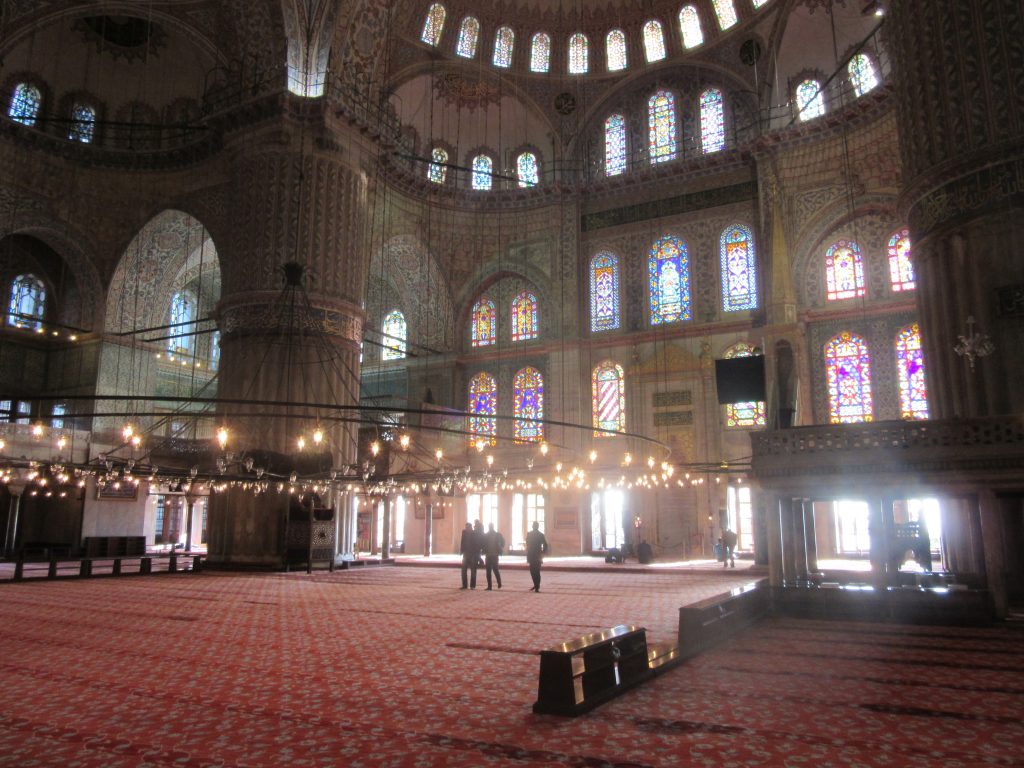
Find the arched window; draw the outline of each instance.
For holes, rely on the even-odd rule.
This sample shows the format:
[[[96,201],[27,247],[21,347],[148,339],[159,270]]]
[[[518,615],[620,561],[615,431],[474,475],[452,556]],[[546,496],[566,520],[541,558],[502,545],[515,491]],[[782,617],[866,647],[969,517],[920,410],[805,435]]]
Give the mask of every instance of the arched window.
[[[896,352],[901,408],[901,419],[928,419],[929,415],[922,346],[919,325],[915,323],[901,330],[896,340]]]
[[[687,248],[684,242],[673,236],[665,236],[656,241],[651,248],[649,258],[649,283],[650,321],[653,326],[691,319],[691,296],[690,292]]]
[[[484,371],[471,378],[469,388],[468,411],[473,414],[481,414],[470,417],[470,424],[471,442],[475,444],[482,440],[486,443],[492,445],[496,444],[496,421],[495,417],[497,409],[497,386],[495,378]]]
[[[493,56],[493,64],[498,67],[507,68],[511,66],[513,53],[515,35],[513,30],[507,26],[503,26],[498,28],[495,39],[495,44]]]
[[[869,57],[862,53],[852,57],[848,64],[848,73],[856,95],[860,97],[875,88],[878,84],[877,76],[874,65]]]
[[[407,325],[403,313],[395,309],[385,317],[382,328],[382,360],[394,360],[406,358],[407,349]]]
[[[37,329],[41,328],[45,310],[46,293],[44,284],[39,278],[31,274],[22,274],[15,278],[11,286],[7,324],[18,327]]]
[[[520,154],[517,159],[517,165],[518,187],[531,187],[539,184],[539,170],[536,156],[531,152],[527,151]]]
[[[862,338],[844,331],[826,343],[825,358],[831,423],[853,423],[873,420],[870,375],[870,360],[867,346]]]
[[[544,396],[543,375],[534,367],[527,367],[520,370],[516,375],[513,382],[514,440],[518,443],[542,441],[544,432],[543,425],[539,420],[544,419]],[[524,419],[537,420],[539,421],[523,421]]]
[[[619,432],[625,432],[625,393],[623,368],[610,360],[597,365],[592,374],[592,400],[593,418],[596,437],[610,436],[608,432],[597,430],[608,430]]]
[[[432,161],[428,166],[428,179],[432,182],[438,184],[444,184],[446,178],[448,158],[447,152],[443,148],[435,147],[432,151],[431,155]]]
[[[725,229],[720,238],[720,255],[722,287],[723,311],[727,312],[754,309],[758,306],[756,259],[753,237],[749,228],[744,225],[735,225]]]
[[[766,426],[766,404],[762,401],[753,401],[726,405],[726,426],[732,428],[741,428],[762,427]],[[730,359],[755,355],[754,348],[745,343],[738,343],[725,352],[725,358]]]
[[[818,81],[809,79],[802,82],[797,86],[796,92],[799,120],[806,121],[822,116],[825,112],[823,95]]]
[[[532,72],[545,73],[549,71],[550,63],[550,58],[551,38],[547,33],[539,32],[533,35],[531,43],[531,59],[530,68]]]
[[[81,103],[76,103],[71,111],[72,122],[66,137],[70,140],[85,143],[91,143],[94,137],[96,118],[96,110],[91,106]]]
[[[473,306],[471,316],[471,343],[473,347],[480,347],[492,345],[496,342],[496,312],[494,302],[486,298],[482,298]]]
[[[35,86],[25,82],[17,84],[12,94],[8,115],[13,120],[27,126],[34,126],[41,106],[42,96],[41,91]]]
[[[606,119],[604,128],[605,142],[605,167],[607,176],[619,175],[626,170],[626,126],[624,116],[620,114],[613,114]]]
[[[649,100],[649,152],[651,163],[654,164],[674,159],[676,155],[676,117],[674,97],[671,93],[665,90],[658,90]]]
[[[708,153],[718,151],[724,148],[725,143],[724,114],[722,92],[716,88],[709,88],[702,93],[700,98],[701,114],[701,131],[703,152]]]
[[[469,16],[462,20],[456,48],[456,54],[461,57],[466,58],[471,58],[475,56],[479,34],[480,23],[475,17]]]
[[[914,290],[916,286],[915,275],[911,258],[911,241],[908,229],[902,229],[891,236],[888,246],[888,256],[892,291],[899,292]]]
[[[838,240],[827,250],[825,266],[828,300],[838,300],[861,297],[865,295],[863,264],[859,247],[854,241]]]
[[[446,15],[446,9],[441,3],[435,3],[429,7],[421,36],[421,40],[428,45],[437,46],[440,40]]]
[[[645,53],[646,59],[649,64],[664,59],[666,55],[664,38],[662,25],[660,21],[652,19],[645,23],[643,30]]]
[[[616,256],[608,252],[602,252],[592,257],[590,265],[590,295],[591,331],[596,332],[619,329],[620,325],[619,298],[619,264]]]
[[[582,33],[578,32],[573,34],[569,40],[569,53],[568,70],[570,74],[583,74],[588,72],[589,68],[589,45],[587,37]]]
[[[525,290],[513,299],[511,307],[512,333],[512,341],[524,341],[538,338],[538,323],[537,298],[531,293]]]
[[[737,23],[737,16],[733,0],[713,0],[713,4],[720,28],[724,31]]]
[[[681,9],[679,16],[679,23],[683,41],[684,47],[688,49],[701,45],[703,42],[703,34],[701,26],[699,13],[693,5],[687,5]]]
[[[221,346],[220,342],[221,336],[220,331],[216,330],[211,334],[210,353],[210,368],[215,371],[219,369],[219,366],[221,354]]]
[[[472,164],[473,171],[472,180],[472,188],[476,190],[489,190],[492,188],[493,176],[493,161],[488,155],[482,154],[474,157]]]
[[[619,29],[613,29],[606,35],[606,47],[607,67],[608,71],[619,71],[627,68],[627,57],[626,38],[624,32]]]
[[[167,351],[176,354],[191,354],[195,347],[195,323],[198,311],[196,297],[189,291],[178,291],[172,298],[170,309],[170,332],[167,344]]]

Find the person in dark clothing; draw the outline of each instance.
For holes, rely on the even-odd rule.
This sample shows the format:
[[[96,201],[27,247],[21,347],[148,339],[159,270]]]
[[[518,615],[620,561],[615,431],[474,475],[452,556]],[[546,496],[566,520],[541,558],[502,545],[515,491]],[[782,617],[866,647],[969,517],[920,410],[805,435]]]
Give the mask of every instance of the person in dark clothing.
[[[492,590],[492,572],[498,588],[501,589],[501,578],[498,564],[500,555],[503,554],[505,543],[504,537],[495,528],[494,524],[490,523],[488,531],[484,534],[483,545],[486,567],[487,590]]]
[[[723,567],[735,567],[735,558],[734,554],[737,543],[737,534],[728,528],[723,533],[721,539],[723,547]]]
[[[481,553],[483,549],[485,532],[481,522],[478,518],[474,523],[474,533],[476,537],[478,553],[477,560],[477,568],[483,568],[485,564]]]
[[[543,557],[549,550],[549,546],[545,536],[539,529],[539,523],[535,521],[532,529],[526,536],[527,560],[533,584],[532,591],[539,592],[541,580],[541,568]]]
[[[467,522],[461,536],[460,547],[460,552],[462,556],[461,574],[462,584],[461,589],[471,588],[476,589],[478,562],[480,555],[480,540],[471,523]],[[472,575],[467,585],[467,570]]]

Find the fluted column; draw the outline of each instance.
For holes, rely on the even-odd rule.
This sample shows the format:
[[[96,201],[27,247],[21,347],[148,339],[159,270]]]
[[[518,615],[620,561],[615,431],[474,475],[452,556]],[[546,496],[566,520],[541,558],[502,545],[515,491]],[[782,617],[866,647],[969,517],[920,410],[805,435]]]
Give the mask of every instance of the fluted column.
[[[297,437],[319,425],[324,434],[318,465],[341,469],[355,461],[355,425],[336,419],[354,414],[326,406],[347,406],[359,403],[359,350],[364,318],[361,306],[367,259],[364,242],[367,192],[366,175],[330,136],[309,102],[298,102],[306,109],[302,118],[283,116],[236,139],[232,203],[233,236],[222,252],[222,299],[216,310],[222,343],[218,417],[231,433],[229,450],[256,452],[281,473],[309,471],[309,458],[298,452]],[[281,566],[285,549],[289,495],[276,493],[256,494],[238,488],[215,496],[210,504],[210,562]],[[271,401],[293,405],[250,405],[254,401]],[[315,449],[307,439],[307,452]]]
[[[918,277],[917,294],[933,418],[1004,414],[1024,411],[1024,389],[1017,384],[1024,376],[1024,360],[1016,352],[1024,343],[1024,307],[1018,298],[1024,286],[1024,250],[1016,246],[1024,240],[1024,5],[1018,0],[898,0],[892,4],[886,25],[893,56],[905,181],[903,198],[914,243],[913,253]],[[974,370],[953,350],[972,315],[979,331],[990,335],[996,346],[995,354],[977,362]]]

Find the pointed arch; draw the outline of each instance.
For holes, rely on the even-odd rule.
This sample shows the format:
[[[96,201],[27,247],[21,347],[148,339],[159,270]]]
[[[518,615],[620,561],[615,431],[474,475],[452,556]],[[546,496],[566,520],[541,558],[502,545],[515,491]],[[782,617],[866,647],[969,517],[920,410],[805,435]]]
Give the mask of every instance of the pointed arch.
[[[643,34],[645,54],[647,63],[652,63],[663,60],[666,55],[663,27],[660,21],[652,19],[645,23],[643,30]]]
[[[913,420],[930,418],[928,404],[923,351],[919,325],[914,322],[900,331],[896,339],[895,348],[900,398],[901,418]]]
[[[688,49],[699,46],[704,43],[704,38],[699,14],[695,6],[691,5],[687,5],[680,10],[679,17],[679,22],[680,30],[683,40],[684,47]]]
[[[624,373],[622,367],[613,361],[607,360],[594,367],[592,374],[592,408],[595,437],[610,437],[609,432],[599,430],[609,430],[613,432],[624,432],[626,427],[625,416],[625,396]]]
[[[456,48],[456,55],[465,58],[472,58],[475,56],[479,37],[480,25],[478,20],[472,16],[466,16],[461,23]]]
[[[870,355],[866,343],[860,336],[844,331],[834,337],[826,344],[824,353],[829,400],[829,417],[831,423],[855,423],[873,420]]]
[[[512,62],[515,34],[511,27],[505,26],[500,26],[496,32],[495,39],[495,43],[492,62],[496,66],[502,68],[509,68]]]
[[[577,32],[570,37],[568,43],[568,70],[569,74],[586,74],[589,70],[589,41],[585,34],[581,32]]]
[[[888,254],[891,290],[895,292],[911,291],[916,289],[916,280],[911,255],[911,243],[909,229],[903,228],[895,233],[890,237],[887,250]]]
[[[856,242],[842,239],[835,242],[827,251],[825,263],[827,297],[828,301],[864,297],[865,287],[863,263],[859,247]]]
[[[648,103],[649,143],[649,151],[650,163],[655,164],[676,158],[677,136],[675,99],[672,93],[661,88],[651,96]]]
[[[691,299],[687,245],[680,239],[673,236],[665,236],[656,241],[651,247],[648,262],[649,272],[648,279],[649,287],[650,325],[659,325],[687,320],[691,319]]]
[[[620,281],[618,256],[606,251],[593,256],[590,263],[590,297],[591,331],[596,332],[619,329],[620,325],[620,308],[619,287]]]
[[[544,438],[544,426],[541,420],[544,418],[544,389],[543,376],[539,370],[529,366],[518,371],[514,378],[513,389],[514,441],[518,443],[537,442]]]
[[[538,308],[536,295],[528,291],[523,291],[514,298],[511,304],[511,320],[512,324],[511,339],[514,342],[532,340],[538,338]]]
[[[609,72],[625,70],[628,66],[627,53],[626,37],[624,33],[621,29],[613,29],[607,33],[606,40],[606,52],[607,68]]]
[[[531,39],[531,47],[530,70],[536,73],[548,73],[550,66],[550,58],[551,40],[550,35],[544,32],[536,32]]]
[[[469,418],[469,431],[471,435],[471,443],[477,443],[481,440],[490,445],[496,444],[497,425],[496,420],[498,391],[496,379],[487,372],[480,372],[471,379],[469,387],[467,411],[474,415]]]
[[[756,258],[753,235],[749,227],[741,223],[725,228],[720,238],[720,256],[723,311],[728,312],[756,309],[758,305],[757,276]]]
[[[421,36],[421,40],[425,43],[432,46],[437,46],[440,41],[447,12],[444,5],[438,3],[434,3],[429,7]]]
[[[490,346],[496,343],[496,327],[497,323],[495,303],[487,297],[483,297],[474,304],[471,313],[471,346],[476,347]]]

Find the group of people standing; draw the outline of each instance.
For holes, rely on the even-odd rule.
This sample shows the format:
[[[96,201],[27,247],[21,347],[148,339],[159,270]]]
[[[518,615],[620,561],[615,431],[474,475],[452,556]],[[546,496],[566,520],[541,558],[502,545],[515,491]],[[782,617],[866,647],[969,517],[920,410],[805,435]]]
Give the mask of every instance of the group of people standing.
[[[504,553],[505,541],[501,533],[496,530],[492,522],[485,532],[481,521],[477,520],[474,524],[467,522],[461,536],[460,551],[462,558],[461,573],[462,589],[476,589],[478,567],[484,565],[486,569],[487,590],[492,590],[492,583],[496,583],[498,589],[503,588],[499,567],[499,557]],[[527,559],[533,583],[532,591],[539,592],[541,580],[540,574],[543,555],[550,551],[546,538],[539,528],[538,522],[534,522],[532,530],[528,533],[526,539]]]

